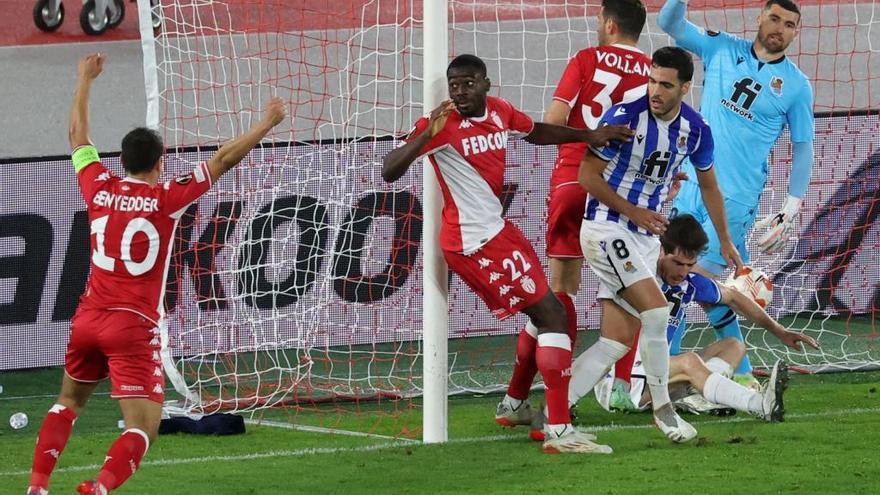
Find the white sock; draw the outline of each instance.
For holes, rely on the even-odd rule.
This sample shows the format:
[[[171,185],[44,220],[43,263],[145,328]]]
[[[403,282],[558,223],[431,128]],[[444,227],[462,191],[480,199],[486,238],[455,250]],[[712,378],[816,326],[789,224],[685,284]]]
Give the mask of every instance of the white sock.
[[[572,366],[572,375],[569,385],[569,405],[577,404],[578,400],[590,392],[593,388],[605,375],[614,363],[625,355],[629,351],[629,347],[621,343],[601,336],[598,341],[575,359]]]
[[[639,348],[646,377],[646,382],[649,386],[652,399],[653,409],[656,410],[670,402],[668,387],[669,361],[669,348],[666,338],[666,330],[668,325],[669,313],[668,307],[653,309],[640,313],[642,328],[639,341]]]
[[[522,404],[523,404],[524,400],[517,399],[513,398],[506,394],[502,401],[504,403],[511,407],[514,411],[519,409]]]
[[[707,368],[712,372],[718,373],[727,378],[731,378],[733,375],[733,366],[727,362],[720,358],[716,356],[711,358],[705,363]]]
[[[748,412],[759,414],[763,413],[763,398],[759,393],[743,386],[726,377],[714,371],[707,379],[703,388],[703,395],[708,401],[730,407],[740,411]]]

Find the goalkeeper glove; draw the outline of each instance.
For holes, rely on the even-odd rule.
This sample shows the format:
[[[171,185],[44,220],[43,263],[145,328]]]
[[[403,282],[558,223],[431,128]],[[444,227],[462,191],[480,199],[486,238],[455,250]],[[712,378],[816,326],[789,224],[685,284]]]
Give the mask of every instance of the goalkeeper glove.
[[[801,205],[803,199],[792,196],[788,196],[781,210],[777,213],[766,217],[755,224],[755,229],[768,229],[758,238],[758,246],[761,251],[766,254],[774,254],[781,251],[790,237],[790,232],[793,226]]]

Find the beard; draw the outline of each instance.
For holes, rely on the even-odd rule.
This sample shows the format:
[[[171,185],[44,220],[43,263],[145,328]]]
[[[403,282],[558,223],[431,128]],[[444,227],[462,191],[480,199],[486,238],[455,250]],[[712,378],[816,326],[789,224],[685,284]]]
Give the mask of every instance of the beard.
[[[775,54],[780,54],[785,51],[790,43],[786,43],[782,35],[771,35],[763,33],[759,31],[758,36],[758,41],[765,49],[768,53]]]

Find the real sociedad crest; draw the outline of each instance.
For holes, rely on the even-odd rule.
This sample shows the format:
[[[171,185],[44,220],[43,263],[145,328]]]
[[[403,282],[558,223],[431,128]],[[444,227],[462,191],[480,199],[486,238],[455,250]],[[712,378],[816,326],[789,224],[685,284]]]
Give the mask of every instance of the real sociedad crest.
[[[685,136],[680,136],[678,140],[677,147],[679,152],[683,153],[686,152],[687,146],[687,137]]]
[[[781,97],[784,83],[783,79],[777,76],[775,76],[771,79],[770,86],[774,94]]]

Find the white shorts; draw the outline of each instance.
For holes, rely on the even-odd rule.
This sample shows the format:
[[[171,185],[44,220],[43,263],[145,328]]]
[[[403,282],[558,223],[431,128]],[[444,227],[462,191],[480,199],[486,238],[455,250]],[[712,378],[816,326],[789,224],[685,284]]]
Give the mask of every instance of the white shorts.
[[[660,250],[660,243],[657,237],[632,232],[622,225],[606,221],[590,221],[584,220],[581,225],[580,240],[584,257],[600,282],[596,299],[608,299],[612,300],[634,316],[639,316],[637,312],[618,295],[620,291],[642,280],[654,278]]]

